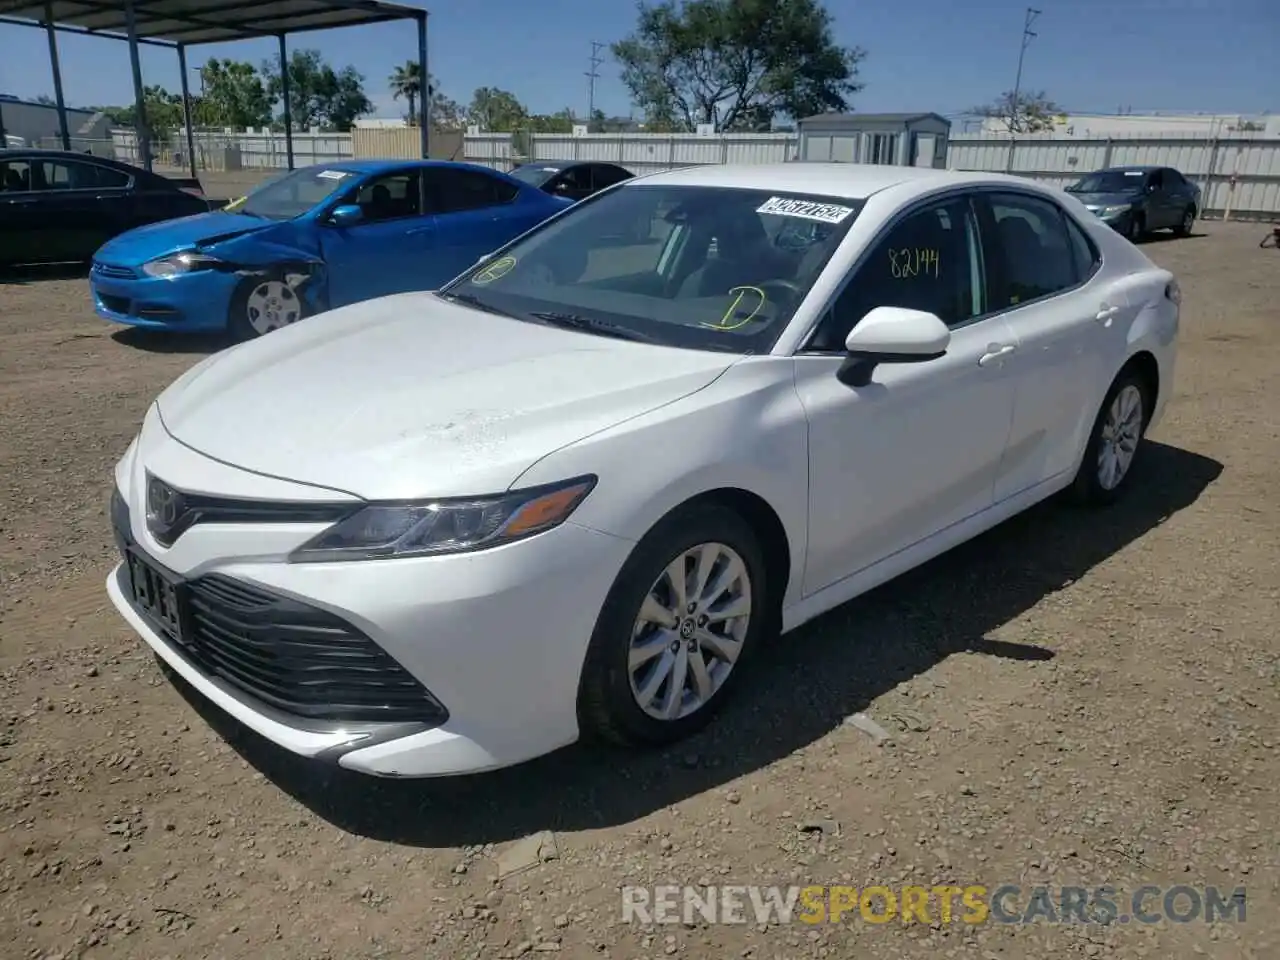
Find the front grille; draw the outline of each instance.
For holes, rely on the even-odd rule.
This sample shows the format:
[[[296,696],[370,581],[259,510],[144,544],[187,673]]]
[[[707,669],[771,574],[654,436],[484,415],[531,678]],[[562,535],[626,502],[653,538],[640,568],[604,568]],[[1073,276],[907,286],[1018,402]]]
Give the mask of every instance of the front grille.
[[[259,501],[216,496],[182,491],[147,473],[147,497],[149,503],[169,502],[173,512],[164,523],[156,514],[148,513],[148,528],[161,545],[169,547],[187,530],[200,523],[334,523],[351,514],[358,504],[349,502]]]
[[[94,261],[92,269],[94,273],[105,278],[122,279],[136,279],[138,275],[134,268],[104,263],[100,261]]]
[[[427,722],[438,725],[447,719],[447,712],[417,679],[363,633],[333,614],[221,575],[208,575],[187,583],[188,615],[182,651],[201,669],[261,702],[289,714],[313,720],[365,722]]]

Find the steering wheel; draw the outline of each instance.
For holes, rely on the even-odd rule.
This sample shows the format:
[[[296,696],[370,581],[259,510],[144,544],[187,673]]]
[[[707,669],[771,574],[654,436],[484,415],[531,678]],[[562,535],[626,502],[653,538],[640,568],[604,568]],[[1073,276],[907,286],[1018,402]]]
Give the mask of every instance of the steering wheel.
[[[797,300],[802,299],[805,293],[804,289],[796,282],[784,279],[774,279],[754,284],[759,288],[768,292],[774,289],[784,291],[789,296],[777,298],[782,299],[792,298]]]

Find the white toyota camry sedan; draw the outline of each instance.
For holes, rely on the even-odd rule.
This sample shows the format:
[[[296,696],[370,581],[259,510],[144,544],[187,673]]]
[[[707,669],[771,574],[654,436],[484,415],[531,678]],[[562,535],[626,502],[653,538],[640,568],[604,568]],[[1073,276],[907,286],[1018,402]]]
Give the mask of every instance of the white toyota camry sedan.
[[[376,776],[440,776],[513,765],[591,735],[631,745],[670,742],[704,724],[725,701],[762,644],[1060,491],[1101,506],[1124,492],[1143,439],[1171,396],[1181,296],[1175,279],[1065,193],[1013,177],[881,166],[796,164],[688,168],[630,180],[581,202],[494,253],[439,291],[396,295],[334,310],[204,359],[161,393],[117,467],[111,515],[122,560],[106,584],[116,608],[162,659],[209,701],[284,749]]]

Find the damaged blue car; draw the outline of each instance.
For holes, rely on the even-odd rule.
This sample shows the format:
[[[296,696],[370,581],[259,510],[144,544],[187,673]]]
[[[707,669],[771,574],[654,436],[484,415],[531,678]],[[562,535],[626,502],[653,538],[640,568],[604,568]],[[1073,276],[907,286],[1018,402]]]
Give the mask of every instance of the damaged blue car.
[[[324,310],[380,296],[439,287],[492,251],[573,204],[484,166],[456,162],[376,160],[315,165],[269,181],[222,210],[152,224],[118,235],[95,253],[89,280],[96,313],[107,320],[139,327],[179,331],[227,331],[237,339],[251,339]]]

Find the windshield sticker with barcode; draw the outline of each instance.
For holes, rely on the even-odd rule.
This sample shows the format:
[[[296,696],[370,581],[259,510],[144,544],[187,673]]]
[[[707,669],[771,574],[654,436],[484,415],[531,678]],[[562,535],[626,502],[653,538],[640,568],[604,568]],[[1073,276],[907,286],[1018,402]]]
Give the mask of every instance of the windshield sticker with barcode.
[[[350,175],[347,171],[330,170],[322,170],[317,175],[321,179],[341,180],[346,178]]]
[[[759,214],[770,214],[793,217],[834,224],[840,223],[853,213],[853,209],[839,205],[779,197],[771,197],[755,211]]]

